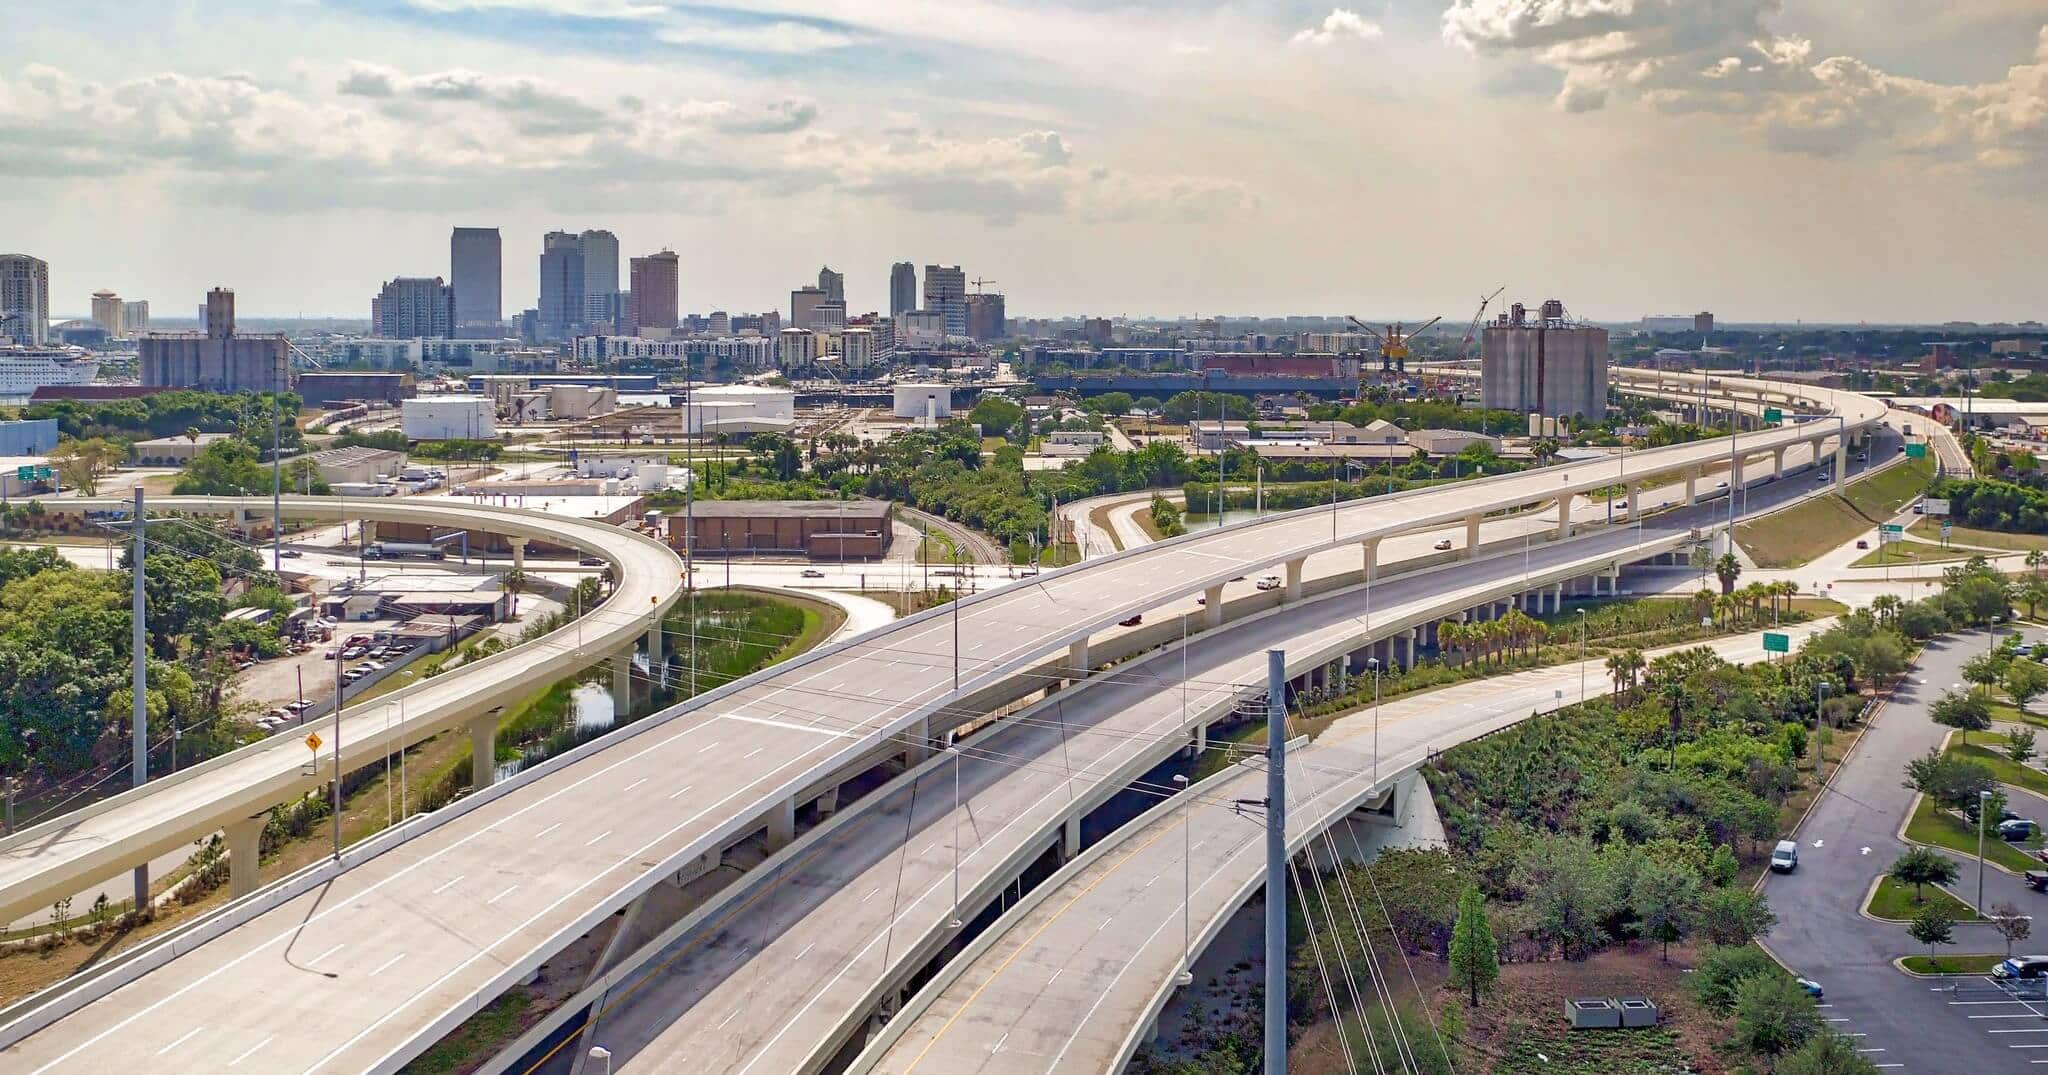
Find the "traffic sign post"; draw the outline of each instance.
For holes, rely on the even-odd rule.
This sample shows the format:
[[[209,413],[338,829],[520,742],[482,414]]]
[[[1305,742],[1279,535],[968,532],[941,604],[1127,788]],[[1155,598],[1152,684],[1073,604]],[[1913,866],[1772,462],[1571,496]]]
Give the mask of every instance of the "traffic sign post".
[[[1789,635],[1782,632],[1771,631],[1763,634],[1762,638],[1764,651],[1767,657],[1774,654],[1790,654]]]
[[[1766,423],[1779,423],[1783,421],[1783,411],[1779,408],[1771,407],[1765,409],[1763,413],[1763,418]]]
[[[1906,444],[1905,449],[1906,457],[1910,459],[1919,459],[1927,457],[1927,446],[1924,444]]]
[[[1950,514],[1950,501],[1944,498],[1922,498],[1922,514],[1932,516],[1946,516]]]

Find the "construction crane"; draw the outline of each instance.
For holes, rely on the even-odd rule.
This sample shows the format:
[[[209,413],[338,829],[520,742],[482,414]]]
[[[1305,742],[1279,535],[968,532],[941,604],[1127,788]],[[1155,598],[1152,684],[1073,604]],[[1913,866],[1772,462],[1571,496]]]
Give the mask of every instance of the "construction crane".
[[[1462,362],[1469,358],[1470,350],[1476,338],[1477,333],[1484,319],[1485,313],[1491,302],[1505,290],[1503,286],[1482,298],[1461,342],[1458,361]]]
[[[976,293],[985,293],[985,285],[994,284],[999,282],[991,279],[977,278],[969,282],[976,288]]]
[[[1381,372],[1406,372],[1406,362],[1410,354],[1410,342],[1425,333],[1442,320],[1441,316],[1433,318],[1413,330],[1405,330],[1401,322],[1386,326],[1384,333],[1373,328],[1355,316],[1347,316],[1350,323],[1371,336],[1380,344],[1382,361]]]

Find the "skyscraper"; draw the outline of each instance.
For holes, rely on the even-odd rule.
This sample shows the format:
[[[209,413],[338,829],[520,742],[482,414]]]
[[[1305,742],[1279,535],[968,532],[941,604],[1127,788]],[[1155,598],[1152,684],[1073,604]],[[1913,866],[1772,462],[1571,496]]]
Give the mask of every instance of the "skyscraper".
[[[574,233],[550,232],[545,235],[543,252],[540,258],[540,281],[539,332],[542,339],[562,339],[572,336],[576,325],[582,322],[585,303],[586,272],[581,237]]]
[[[451,284],[455,298],[455,318],[458,328],[477,330],[464,335],[496,335],[501,331],[502,313],[502,244],[499,230],[495,228],[455,227],[452,231],[450,243]]]
[[[443,338],[454,336],[458,298],[454,288],[440,278],[400,277],[385,283],[373,307],[376,316],[375,335],[388,339]]]
[[[827,301],[844,303],[844,275],[825,266],[820,269],[817,287],[825,293]]]
[[[92,320],[102,328],[110,338],[119,337],[125,335],[125,325],[123,315],[123,303],[117,293],[106,289],[102,289],[93,293],[91,300]]]
[[[679,313],[679,257],[674,252],[666,250],[656,254],[631,259],[630,284],[636,312],[632,330],[636,335],[640,329],[673,329],[677,326]]]
[[[0,339],[30,346],[40,346],[46,344],[49,318],[47,263],[30,255],[20,254],[0,254]]]
[[[817,307],[827,301],[827,294],[822,288],[807,287],[792,290],[790,300],[790,327],[808,329],[813,327],[813,316]]]
[[[943,315],[946,334],[951,335],[967,335],[966,282],[964,271],[960,266],[926,265],[925,271],[923,308]]]
[[[967,334],[977,341],[985,342],[1002,339],[1007,335],[1004,297],[1001,293],[986,292],[967,295],[965,299],[966,309]]]
[[[586,230],[580,234],[584,267],[584,323],[617,320],[618,301],[615,297],[620,293],[620,249],[616,235],[606,230]]]
[[[917,279],[914,264],[906,261],[893,264],[890,277],[890,316],[894,316],[917,308]]]
[[[150,304],[148,300],[131,300],[123,303],[123,324],[126,331],[130,336],[137,336],[148,330],[150,321]]]

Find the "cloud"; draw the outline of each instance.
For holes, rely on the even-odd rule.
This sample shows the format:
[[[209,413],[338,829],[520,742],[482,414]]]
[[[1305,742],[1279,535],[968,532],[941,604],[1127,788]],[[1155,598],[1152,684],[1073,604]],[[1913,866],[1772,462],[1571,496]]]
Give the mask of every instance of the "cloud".
[[[1783,6],[1774,0],[1455,0],[1441,17],[1445,40],[1483,56],[1525,57],[1564,75],[1554,103],[1569,113],[1592,111],[1626,98],[1667,113],[1715,113],[1733,118],[1774,149],[1827,157],[1862,153],[1918,158],[1935,165],[2007,170],[2048,166],[2048,26],[2042,29],[2034,63],[2013,66],[2000,81],[1947,85],[1895,74],[1853,56],[1816,57],[1812,41],[1778,33],[1770,25]]]
[[[1333,8],[1317,25],[1298,31],[1291,39],[1293,43],[1327,47],[1344,41],[1375,41],[1384,35],[1380,26],[1349,9]]]

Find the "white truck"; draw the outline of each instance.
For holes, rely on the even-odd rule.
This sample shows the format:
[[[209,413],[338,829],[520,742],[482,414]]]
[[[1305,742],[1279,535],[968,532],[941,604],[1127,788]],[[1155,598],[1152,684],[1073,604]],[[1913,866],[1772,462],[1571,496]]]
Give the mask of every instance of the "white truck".
[[[418,557],[435,560],[445,559],[446,553],[441,546],[429,543],[387,542],[375,542],[365,549],[363,555],[364,559],[376,560]]]

